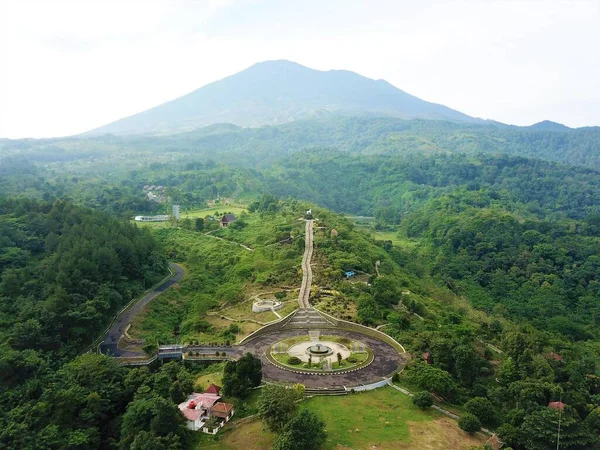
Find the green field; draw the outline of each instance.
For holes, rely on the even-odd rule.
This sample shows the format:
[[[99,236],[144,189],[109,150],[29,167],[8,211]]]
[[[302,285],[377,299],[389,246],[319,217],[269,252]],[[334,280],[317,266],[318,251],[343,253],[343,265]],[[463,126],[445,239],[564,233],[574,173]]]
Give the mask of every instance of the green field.
[[[415,407],[409,397],[389,387],[372,391],[336,397],[314,397],[303,402],[301,408],[305,408],[317,414],[325,423],[328,436],[322,450],[354,450],[431,449],[443,449],[447,448],[466,449],[483,443],[483,436],[479,435],[471,436],[461,431],[454,421],[430,409],[425,411]],[[206,436],[195,441],[194,449],[211,450],[260,450],[270,448],[275,436],[265,429],[259,419],[237,425],[229,425],[215,438]]]
[[[247,210],[243,207],[237,206],[221,205],[216,207],[194,210],[186,211],[182,211],[180,215],[180,219],[188,218],[205,217],[210,215],[229,213],[239,216],[243,212]]]

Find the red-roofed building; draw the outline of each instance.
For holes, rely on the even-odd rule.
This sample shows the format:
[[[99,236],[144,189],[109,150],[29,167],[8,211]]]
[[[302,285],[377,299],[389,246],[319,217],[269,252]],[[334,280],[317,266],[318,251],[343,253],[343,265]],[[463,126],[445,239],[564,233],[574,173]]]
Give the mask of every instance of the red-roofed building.
[[[225,419],[225,423],[229,420],[233,414],[234,410],[233,409],[233,405],[228,403],[218,402],[213,406],[211,413],[213,416]]]
[[[430,365],[433,364],[433,360],[431,354],[428,352],[424,352],[422,356],[424,361],[428,364]]]
[[[221,387],[214,384],[211,384],[205,391],[206,394],[211,394],[220,395]]]
[[[558,410],[562,410],[561,411],[565,408],[566,405],[562,402],[558,401],[560,402],[550,402],[548,403],[548,407]]]
[[[190,395],[186,401],[178,405],[179,409],[187,420],[187,427],[194,431],[200,430],[209,434],[216,434],[219,429],[233,416],[234,412],[233,405],[226,403],[218,402],[222,397],[218,394],[222,388],[212,384],[204,393],[194,393]],[[217,418],[217,423],[216,427],[213,422],[211,427],[204,425],[212,418]]]
[[[331,237],[337,237],[339,233],[338,232],[336,229],[332,229],[330,235],[331,233]]]
[[[563,360],[563,358],[558,354],[553,352],[546,354],[546,358],[549,359],[556,361],[562,362]]]

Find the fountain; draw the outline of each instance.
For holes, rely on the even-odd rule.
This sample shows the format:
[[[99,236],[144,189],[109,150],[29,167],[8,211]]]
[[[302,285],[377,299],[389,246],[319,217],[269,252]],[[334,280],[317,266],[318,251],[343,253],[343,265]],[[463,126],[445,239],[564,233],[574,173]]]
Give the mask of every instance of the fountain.
[[[316,345],[312,345],[308,347],[307,346],[306,352],[307,354],[320,357],[325,356],[331,355],[334,351],[329,347],[325,345],[318,343]]]

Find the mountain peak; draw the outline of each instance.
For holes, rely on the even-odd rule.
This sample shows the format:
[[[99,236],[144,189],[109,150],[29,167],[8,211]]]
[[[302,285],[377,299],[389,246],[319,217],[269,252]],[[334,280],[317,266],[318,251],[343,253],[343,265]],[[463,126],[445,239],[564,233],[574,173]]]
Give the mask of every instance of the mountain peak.
[[[561,123],[555,122],[549,120],[545,120],[531,125],[529,128],[537,130],[546,131],[566,131],[571,130],[571,128]]]
[[[200,88],[184,96],[135,115],[117,121],[86,133],[94,135],[109,133],[116,134],[166,134],[187,131],[216,123],[228,123],[248,127],[279,124],[309,117],[322,112],[357,115],[381,115],[405,118],[416,118],[446,120],[464,122],[474,122],[478,120],[442,105],[427,102],[402,91],[384,80],[373,80],[350,71],[342,70],[321,71],[312,69],[292,61],[283,59],[260,62],[240,72]]]

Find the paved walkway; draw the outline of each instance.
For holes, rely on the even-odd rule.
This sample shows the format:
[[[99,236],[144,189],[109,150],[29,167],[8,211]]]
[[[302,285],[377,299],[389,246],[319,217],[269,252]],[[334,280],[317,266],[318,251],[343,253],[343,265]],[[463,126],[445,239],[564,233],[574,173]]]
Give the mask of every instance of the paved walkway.
[[[405,365],[407,354],[398,354],[395,349],[382,341],[363,334],[339,329],[322,331],[322,335],[330,332],[335,335],[348,337],[365,343],[374,352],[374,361],[367,367],[345,374],[326,373],[322,375],[316,374],[312,375],[298,374],[276,367],[266,359],[265,352],[275,342],[295,336],[308,335],[308,330],[284,330],[256,337],[243,345],[243,353],[249,352],[255,355],[261,355],[263,370],[263,378],[267,381],[273,381],[295,383],[302,383],[308,388],[354,387],[380,381],[385,377],[389,376],[401,366]]]
[[[110,329],[100,346],[101,352],[112,356],[123,357],[130,357],[143,356],[144,352],[122,351],[117,346],[119,340],[126,330],[133,317],[139,313],[149,302],[168,289],[183,278],[184,270],[181,266],[170,262],[170,267],[173,272],[173,276],[164,283],[152,291],[148,293],[137,302],[119,316]]]
[[[306,220],[305,237],[305,249],[302,261],[302,265],[303,277],[298,299],[299,307],[302,308],[310,308],[309,298],[312,284],[312,270],[310,262],[311,262],[313,250],[313,220]]]

